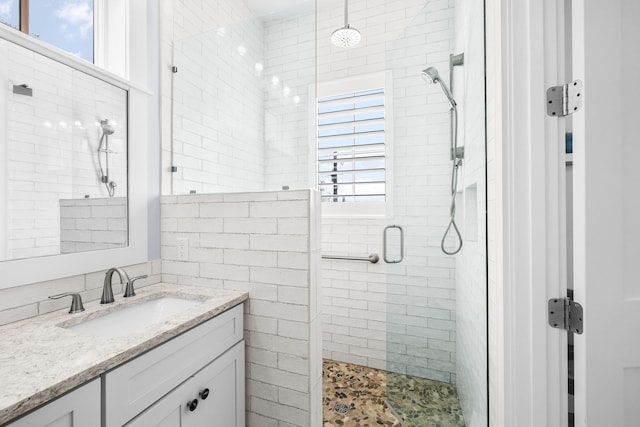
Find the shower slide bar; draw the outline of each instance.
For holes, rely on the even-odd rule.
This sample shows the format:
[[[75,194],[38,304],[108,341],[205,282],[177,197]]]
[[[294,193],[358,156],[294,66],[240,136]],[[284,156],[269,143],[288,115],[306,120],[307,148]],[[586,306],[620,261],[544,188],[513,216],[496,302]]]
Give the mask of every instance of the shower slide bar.
[[[380,259],[378,255],[374,253],[373,253],[366,257],[354,257],[350,256],[330,255],[322,255],[323,260],[324,259],[343,260],[366,261],[376,264]]]

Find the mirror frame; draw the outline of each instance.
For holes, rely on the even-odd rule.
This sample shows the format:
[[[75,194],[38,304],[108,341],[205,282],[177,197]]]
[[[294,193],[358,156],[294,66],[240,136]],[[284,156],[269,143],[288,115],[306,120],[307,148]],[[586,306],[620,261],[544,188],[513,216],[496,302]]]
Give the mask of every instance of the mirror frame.
[[[0,25],[0,38],[18,45],[120,88],[128,92],[128,157],[127,164],[128,210],[128,243],[127,247],[68,254],[63,254],[6,261],[0,261],[0,289],[8,288],[69,277],[102,270],[117,266],[131,265],[148,261],[148,206],[149,202],[148,173],[149,98],[153,94],[129,81],[32,37],[26,36],[7,26]],[[140,46],[131,46],[130,57],[135,58],[138,50],[142,53],[147,41],[145,29],[138,29],[144,34],[140,39]],[[135,40],[133,33],[130,40]],[[146,55],[141,55],[138,61]]]

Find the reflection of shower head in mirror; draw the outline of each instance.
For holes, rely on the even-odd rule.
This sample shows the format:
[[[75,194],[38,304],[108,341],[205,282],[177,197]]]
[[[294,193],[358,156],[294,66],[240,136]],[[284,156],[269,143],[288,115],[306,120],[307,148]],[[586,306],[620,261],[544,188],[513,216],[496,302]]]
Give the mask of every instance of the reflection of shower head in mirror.
[[[100,121],[101,126],[102,130],[105,135],[111,135],[115,132],[115,128],[110,124],[109,123],[108,119],[105,119]]]

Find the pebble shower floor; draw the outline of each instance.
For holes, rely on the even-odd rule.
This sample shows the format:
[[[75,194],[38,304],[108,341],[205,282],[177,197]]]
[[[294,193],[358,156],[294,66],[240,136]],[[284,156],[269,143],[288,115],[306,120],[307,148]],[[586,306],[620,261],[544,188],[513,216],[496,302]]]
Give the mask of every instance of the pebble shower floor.
[[[323,369],[323,427],[343,426],[348,427],[377,427],[381,426],[396,427],[464,427],[464,422],[455,386],[450,384],[399,374],[388,374],[384,371],[325,359]],[[391,384],[388,389],[400,394],[392,396],[395,411],[403,419],[402,423],[390,409],[386,403],[387,383]]]

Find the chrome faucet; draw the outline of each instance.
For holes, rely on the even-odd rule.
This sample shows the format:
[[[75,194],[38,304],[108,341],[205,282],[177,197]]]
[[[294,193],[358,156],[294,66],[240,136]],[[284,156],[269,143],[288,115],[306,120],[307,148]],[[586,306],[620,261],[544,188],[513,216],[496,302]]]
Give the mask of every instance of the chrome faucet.
[[[106,304],[113,303],[114,299],[112,287],[112,277],[114,272],[119,274],[121,284],[127,284],[123,295],[126,298],[135,296],[134,282],[139,279],[143,279],[148,277],[147,275],[143,275],[131,278],[127,274],[122,268],[111,268],[106,272],[103,289],[103,292],[101,300],[101,304]]]
[[[114,272],[118,273],[120,280],[121,284],[126,284],[128,289],[130,281],[132,290],[133,289],[133,285],[125,271],[119,268],[111,268],[106,272],[103,289],[102,297],[100,303],[103,304],[109,304],[114,302],[114,299],[112,287],[112,277]],[[130,296],[125,293],[125,296]]]
[[[69,312],[71,314],[77,313],[85,311],[80,293],[66,292],[68,293],[64,293],[51,296],[47,297],[50,299],[59,299],[63,297],[70,296],[72,297],[72,303]]]
[[[125,291],[123,297],[128,298],[126,297],[131,297],[136,295],[135,293],[134,286],[133,286],[135,281],[139,279],[143,279],[148,277],[148,275],[143,275],[135,277],[129,279],[127,283]]]

